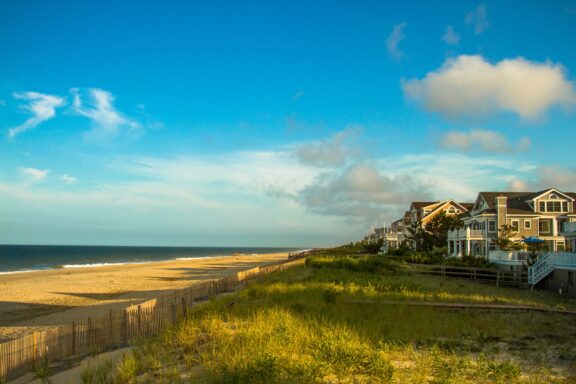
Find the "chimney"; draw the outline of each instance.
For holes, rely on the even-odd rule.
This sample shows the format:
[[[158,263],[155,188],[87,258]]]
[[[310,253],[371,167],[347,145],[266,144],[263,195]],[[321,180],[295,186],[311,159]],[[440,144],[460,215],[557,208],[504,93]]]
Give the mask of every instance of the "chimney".
[[[502,226],[507,224],[507,197],[502,195],[498,195],[495,200],[496,204],[497,216],[497,227],[499,230]]]

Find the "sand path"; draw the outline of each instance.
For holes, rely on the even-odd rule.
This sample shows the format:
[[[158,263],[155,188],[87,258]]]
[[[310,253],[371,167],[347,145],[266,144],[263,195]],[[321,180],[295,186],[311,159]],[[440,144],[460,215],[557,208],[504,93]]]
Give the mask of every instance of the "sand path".
[[[234,272],[286,259],[288,256],[285,252],[275,254],[233,256],[124,265],[51,270],[36,272],[0,275],[0,341],[6,340],[49,327],[67,325],[73,322],[105,314],[111,309],[120,309],[132,304],[139,303],[176,289],[183,288],[205,280],[217,279]]]

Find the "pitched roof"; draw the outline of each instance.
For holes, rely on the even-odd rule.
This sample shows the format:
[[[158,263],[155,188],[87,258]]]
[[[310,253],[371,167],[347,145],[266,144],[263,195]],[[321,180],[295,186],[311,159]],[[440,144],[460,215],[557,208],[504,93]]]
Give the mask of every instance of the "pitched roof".
[[[439,203],[439,201],[435,201],[437,202],[412,202],[411,204],[411,208],[420,209],[427,206],[434,205]]]
[[[530,201],[553,188],[549,188],[545,190],[536,192],[480,192],[479,194],[486,202],[490,210],[496,209],[495,202],[496,197],[501,196],[507,197],[507,213],[516,214],[535,214],[534,209],[527,203]],[[573,198],[576,198],[576,193],[572,192],[561,192],[564,194]]]
[[[475,203],[457,203],[460,205],[468,211],[469,211],[474,207]]]

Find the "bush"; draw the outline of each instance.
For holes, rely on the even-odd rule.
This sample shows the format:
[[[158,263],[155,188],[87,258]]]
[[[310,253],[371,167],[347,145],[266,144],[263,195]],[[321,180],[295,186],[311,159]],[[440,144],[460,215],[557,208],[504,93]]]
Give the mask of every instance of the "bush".
[[[137,359],[131,352],[130,354],[125,355],[118,365],[116,366],[115,373],[115,381],[119,383],[129,383],[135,379],[138,374],[139,370],[139,363]]]
[[[359,272],[367,272],[371,273],[392,275],[400,273],[400,267],[397,262],[381,255],[375,255],[373,256],[315,256],[307,258],[306,265],[316,268],[323,268],[325,267],[341,269],[348,271]]]
[[[489,268],[493,265],[486,259],[482,257],[470,256],[464,256],[460,258],[451,257],[444,260],[443,264],[453,266],[463,266],[481,268]]]
[[[442,264],[445,259],[443,253],[437,252],[431,251],[433,252],[412,252],[404,256],[402,260],[409,263],[424,264]]]

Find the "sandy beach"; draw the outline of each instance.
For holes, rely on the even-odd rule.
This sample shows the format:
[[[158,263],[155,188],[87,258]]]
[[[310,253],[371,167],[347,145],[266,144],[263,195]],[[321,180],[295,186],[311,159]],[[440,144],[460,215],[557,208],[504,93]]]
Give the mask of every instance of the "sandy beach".
[[[234,272],[286,259],[287,253],[231,256],[184,260],[176,260],[150,263],[48,270],[44,271],[0,275],[0,341],[14,338],[32,331],[62,325],[107,313],[112,308],[121,308],[151,299],[172,290],[186,287],[205,280],[217,279]]]

